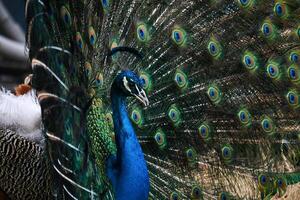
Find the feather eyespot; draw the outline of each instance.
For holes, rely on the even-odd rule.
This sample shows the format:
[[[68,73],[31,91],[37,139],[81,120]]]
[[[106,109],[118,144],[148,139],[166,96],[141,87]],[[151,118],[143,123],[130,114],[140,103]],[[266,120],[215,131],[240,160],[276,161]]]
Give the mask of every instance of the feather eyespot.
[[[199,134],[202,139],[204,139],[204,141],[209,141],[211,139],[211,135],[210,135],[211,133],[209,125],[205,123],[203,123],[203,125],[202,123],[198,129]]]
[[[104,10],[108,10],[110,5],[110,0],[101,0],[102,5]]]
[[[286,191],[287,187],[287,183],[286,179],[283,178],[283,177],[279,177],[275,179],[274,182],[275,187],[279,190],[279,193],[281,197]]]
[[[295,66],[297,65],[293,65],[289,67],[288,70],[288,76],[291,81],[295,83],[298,83],[300,81],[300,77],[299,75],[300,71],[299,67]]]
[[[255,2],[254,0],[238,0],[239,5],[243,8],[247,8],[246,9],[253,7],[253,6]]]
[[[266,175],[262,174],[258,176],[258,183],[260,188],[262,189],[267,187],[269,182],[269,179]]]
[[[197,199],[201,199],[202,197],[202,190],[199,186],[195,185],[197,186],[193,186],[191,194],[192,198],[196,200]]]
[[[188,84],[187,75],[182,71],[178,69],[175,74],[174,80],[179,89],[183,89],[187,88]]]
[[[292,91],[289,91],[286,97],[289,104],[291,106],[295,108],[298,108],[299,106],[299,94],[294,90],[290,90]]]
[[[96,34],[94,29],[91,25],[88,30],[89,37],[89,41],[92,46],[94,46],[94,45],[96,41]]]
[[[170,196],[170,200],[180,200],[179,194],[176,192],[172,192]]]
[[[220,89],[216,86],[210,86],[207,91],[207,94],[210,100],[215,104],[216,104],[220,103],[221,99],[221,93]]]
[[[187,40],[187,34],[185,30],[179,27],[175,27],[177,28],[173,29],[172,33],[172,37],[171,37],[175,44],[179,46],[184,46],[186,44]]]
[[[245,126],[249,126],[251,123],[251,116],[248,110],[244,109],[243,109],[239,111],[238,116],[241,123]]]
[[[280,71],[279,64],[274,62],[270,62],[267,66],[267,73],[270,78],[275,79],[279,79],[280,77]]]
[[[219,59],[221,58],[223,54],[223,50],[221,45],[220,42],[213,37],[212,36],[208,44],[207,48],[211,56],[215,59]]]
[[[290,58],[290,61],[294,63],[298,63],[299,59],[299,53],[297,52],[291,52],[290,55],[289,60]]]
[[[246,6],[249,2],[249,0],[239,0],[240,3],[244,6]]]
[[[300,39],[300,24],[296,30],[296,34],[299,39]]]
[[[263,23],[261,27],[261,31],[264,37],[269,40],[274,40],[276,36],[276,29],[275,25],[270,21],[272,20],[266,19]]]
[[[276,15],[276,16],[284,18],[285,17],[286,17],[287,12],[287,8],[285,4],[286,3],[278,2],[277,2],[274,7],[274,12]]]
[[[142,127],[143,123],[142,111],[137,107],[136,107],[134,108],[133,109],[131,115],[131,119],[138,127]]]
[[[222,192],[219,194],[218,200],[229,200],[229,198],[227,194],[228,193]]]
[[[186,153],[186,156],[188,160],[188,161],[192,162],[190,161],[195,161],[196,155],[196,153],[194,149],[192,148],[188,148],[190,149],[187,149],[185,153]]]
[[[269,133],[267,134],[271,135],[273,134],[275,130],[275,126],[273,121],[271,120],[272,119],[266,116],[264,116],[261,121],[261,126],[264,132]]]
[[[138,41],[145,42],[149,41],[150,37],[147,26],[145,23],[139,23],[137,27],[136,34],[137,34],[137,38],[140,40]]]
[[[141,79],[143,83],[143,87],[147,92],[151,91],[152,87],[152,83],[151,76],[147,73],[143,71],[142,71],[138,74],[140,75],[140,79]]]
[[[177,105],[171,105],[168,111],[168,116],[170,120],[173,124],[176,127],[180,125],[181,121],[181,115],[179,109],[175,106]]]
[[[258,60],[257,56],[253,53],[249,51],[245,51],[244,55],[243,53],[243,57],[242,61],[245,67],[250,70],[253,71],[254,71],[259,67]]]
[[[272,26],[269,24],[265,23],[262,28],[263,32],[266,37],[270,36],[272,32]]]
[[[84,45],[83,42],[81,34],[78,32],[76,34],[76,43],[77,47],[81,50],[83,50]]]
[[[225,163],[230,163],[232,159],[233,150],[231,146],[227,145],[226,144],[223,148],[222,146],[221,152],[223,160],[224,158]]]
[[[90,77],[92,72],[92,67],[90,63],[88,62],[86,62],[85,65],[85,69],[87,77]]]
[[[165,148],[167,144],[166,140],[166,136],[164,132],[160,129],[155,133],[155,134],[154,138],[160,149],[164,149]]]
[[[67,24],[69,27],[72,23],[71,15],[68,9],[64,6],[62,6],[60,10],[61,19],[62,19],[66,26]]]
[[[103,86],[103,82],[104,78],[103,80],[103,75],[104,74],[100,73],[98,74],[97,74],[95,82],[96,82],[96,86],[98,87],[102,87]]]
[[[113,39],[111,43],[110,50],[112,50],[117,47],[119,46],[118,41],[117,39]],[[112,56],[112,60],[115,61],[117,60],[119,53],[118,52],[113,55]]]

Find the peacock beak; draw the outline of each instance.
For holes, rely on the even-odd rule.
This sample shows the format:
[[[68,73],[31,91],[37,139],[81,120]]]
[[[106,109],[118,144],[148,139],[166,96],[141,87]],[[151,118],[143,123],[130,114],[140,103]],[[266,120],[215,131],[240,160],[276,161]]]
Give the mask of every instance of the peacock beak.
[[[149,105],[149,101],[146,94],[144,90],[140,88],[136,85],[135,85],[137,93],[138,94],[134,94],[133,92],[133,96],[135,96],[140,102],[144,104],[144,106],[148,106]]]

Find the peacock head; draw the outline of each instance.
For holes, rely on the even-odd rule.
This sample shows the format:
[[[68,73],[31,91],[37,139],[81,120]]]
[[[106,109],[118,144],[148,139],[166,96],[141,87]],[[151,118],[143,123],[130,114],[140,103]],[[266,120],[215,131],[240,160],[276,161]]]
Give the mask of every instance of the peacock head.
[[[149,101],[145,92],[143,88],[144,84],[144,82],[137,74],[132,71],[128,70],[122,70],[116,77],[113,83],[113,85],[114,89],[118,90],[119,94],[127,97],[128,96],[132,96],[136,98],[147,107],[149,105]]]

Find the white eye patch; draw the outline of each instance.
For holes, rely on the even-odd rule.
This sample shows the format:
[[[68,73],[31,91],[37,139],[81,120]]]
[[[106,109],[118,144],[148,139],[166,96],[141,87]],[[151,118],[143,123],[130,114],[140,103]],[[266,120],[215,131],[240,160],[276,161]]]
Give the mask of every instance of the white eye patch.
[[[126,77],[123,77],[123,84],[127,91],[128,90],[131,94],[131,89],[130,89],[128,81]]]

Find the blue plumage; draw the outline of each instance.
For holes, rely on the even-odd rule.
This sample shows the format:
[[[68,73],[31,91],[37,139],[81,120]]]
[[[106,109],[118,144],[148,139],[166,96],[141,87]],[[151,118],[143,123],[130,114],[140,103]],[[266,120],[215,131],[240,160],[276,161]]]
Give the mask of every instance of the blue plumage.
[[[117,154],[110,157],[107,162],[107,174],[114,188],[116,197],[117,200],[133,200],[137,199],[142,200],[147,200],[149,191],[149,179],[147,167],[141,147],[138,141],[133,128],[129,119],[126,107],[126,97],[130,95],[123,85],[123,81],[124,77],[133,80],[138,86],[142,88],[142,80],[134,73],[130,71],[123,71],[116,77],[111,90],[111,96],[113,115],[114,126],[116,138]]]

